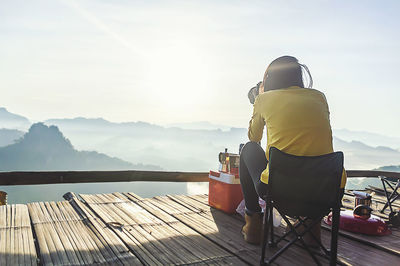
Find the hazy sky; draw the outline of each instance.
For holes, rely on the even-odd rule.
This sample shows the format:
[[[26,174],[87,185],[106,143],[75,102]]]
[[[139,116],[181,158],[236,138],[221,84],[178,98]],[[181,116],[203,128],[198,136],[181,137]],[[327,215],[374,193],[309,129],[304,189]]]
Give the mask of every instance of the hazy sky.
[[[267,64],[278,56],[289,54],[295,56],[309,67],[314,79],[314,87],[324,92],[330,104],[332,127],[370,131],[400,137],[399,78],[400,49],[399,20],[400,1],[199,1],[140,1],[118,0],[108,1],[38,0],[32,1],[0,0],[0,105],[34,120],[80,116],[101,117],[114,121],[145,121],[161,124],[196,121],[205,121],[241,127],[246,127],[253,108],[248,102],[247,90],[261,80]]]

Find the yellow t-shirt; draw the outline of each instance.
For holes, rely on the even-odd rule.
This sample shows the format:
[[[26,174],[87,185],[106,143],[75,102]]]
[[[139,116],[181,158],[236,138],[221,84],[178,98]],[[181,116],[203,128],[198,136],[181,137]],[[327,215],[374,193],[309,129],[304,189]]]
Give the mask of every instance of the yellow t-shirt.
[[[267,129],[267,145],[266,156],[269,161],[269,148],[273,146],[287,153],[299,156],[316,156],[331,153],[333,152],[332,138],[332,134],[329,117],[329,108],[324,94],[318,90],[302,88],[294,86],[288,88],[276,90],[268,91],[258,95],[255,101],[253,115],[249,125],[248,136],[251,141],[258,142],[261,140],[265,124]],[[268,184],[268,167],[263,172],[261,176],[261,181]],[[345,187],[347,176],[344,170],[341,182],[341,188]]]

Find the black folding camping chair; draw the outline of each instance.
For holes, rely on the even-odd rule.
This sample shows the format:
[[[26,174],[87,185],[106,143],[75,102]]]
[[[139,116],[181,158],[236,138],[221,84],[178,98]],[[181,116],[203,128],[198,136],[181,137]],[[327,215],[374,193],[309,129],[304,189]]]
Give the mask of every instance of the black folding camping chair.
[[[267,207],[264,217],[264,234],[262,244],[262,251],[260,265],[269,265],[298,240],[318,266],[321,264],[311,248],[307,245],[303,239],[304,234],[309,233],[316,242],[323,252],[322,255],[329,259],[331,265],[335,265],[337,258],[337,246],[340,212],[340,203],[341,199],[340,186],[343,168],[343,153],[339,152],[318,156],[298,156],[287,154],[272,146],[269,152],[269,170],[268,193],[265,197]],[[320,222],[323,217],[328,214],[332,210],[333,216],[330,248],[329,252],[324,246],[310,231],[313,226]],[[272,211],[275,207],[287,224],[290,230],[280,237],[275,239],[273,228],[273,218]],[[267,259],[266,260],[267,242],[270,247],[276,247],[278,243],[290,235],[296,236],[285,244],[285,245]],[[289,217],[299,220],[296,226],[290,222]],[[295,230],[302,225],[304,229],[300,234]]]
[[[388,206],[390,209],[390,214],[394,213],[392,206],[392,204],[396,199],[400,198],[400,194],[397,192],[399,187],[400,187],[400,179],[395,178],[391,178],[383,176],[379,176],[380,179],[382,183],[385,194],[387,201],[384,206],[380,212],[383,213]],[[388,192],[387,186],[389,186],[392,190],[392,192]]]

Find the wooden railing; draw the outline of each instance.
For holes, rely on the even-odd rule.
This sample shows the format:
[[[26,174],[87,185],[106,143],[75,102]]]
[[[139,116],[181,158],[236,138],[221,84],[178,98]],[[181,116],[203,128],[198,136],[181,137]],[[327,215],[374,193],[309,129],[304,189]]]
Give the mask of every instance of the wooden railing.
[[[204,182],[208,181],[208,172],[175,172],[153,171],[138,171],[133,170],[129,171],[47,171],[25,172],[0,172],[0,186],[13,185],[24,185],[47,184],[76,183],[111,182],[151,181],[160,182]],[[346,170],[348,178],[359,177],[363,177],[372,178],[380,176],[390,177],[400,179],[400,173],[398,172],[359,170]]]

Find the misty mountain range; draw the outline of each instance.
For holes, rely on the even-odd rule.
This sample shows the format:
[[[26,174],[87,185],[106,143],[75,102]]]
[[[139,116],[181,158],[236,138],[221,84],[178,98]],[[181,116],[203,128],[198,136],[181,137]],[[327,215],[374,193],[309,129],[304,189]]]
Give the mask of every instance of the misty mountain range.
[[[390,147],[395,149],[400,150],[400,138],[398,137],[385,136],[385,135],[367,132],[361,131],[353,131],[346,129],[333,129],[333,135],[338,138],[342,140],[350,142],[355,141],[361,142],[373,147],[377,147],[381,146]]]
[[[64,134],[77,150],[95,151],[115,157],[127,162],[148,164],[152,167],[160,167],[165,170],[194,171],[207,171],[218,166],[218,153],[227,148],[231,152],[238,152],[239,144],[247,142],[247,128],[232,128],[216,125],[206,122],[166,125],[166,127],[142,122],[136,122],[114,123],[101,118],[92,119],[80,117],[72,119],[50,119],[43,122],[50,128],[54,124]],[[347,169],[373,169],[383,166],[400,165],[400,138],[391,137],[367,132],[359,132],[343,129],[339,130],[333,130],[335,150],[342,150],[345,154],[345,165]],[[11,131],[12,127],[0,130],[1,145],[12,144],[12,131],[15,139],[19,139],[25,133],[19,130]],[[10,126],[12,116],[8,116],[6,123]],[[5,124],[0,115],[0,129]],[[140,165],[130,165],[132,170]],[[9,138],[1,138],[7,134]],[[98,167],[93,164],[91,167]]]
[[[0,171],[32,170],[122,170],[137,169],[160,170],[160,167],[141,164],[137,165],[93,151],[76,151],[69,140],[65,138],[56,126],[47,126],[42,123],[37,123],[32,125],[26,134],[13,144],[0,148]]]
[[[31,123],[26,117],[8,112],[6,108],[2,107],[0,107],[0,128],[10,129],[23,130],[25,131],[30,127]]]
[[[386,166],[380,167],[376,170],[388,171],[395,172],[400,172],[400,165],[389,165],[391,166]]]
[[[25,132],[19,130],[13,129],[7,129],[3,128],[1,129],[0,130],[0,147],[5,146],[6,146],[13,143],[18,139],[22,137],[25,133]]]

